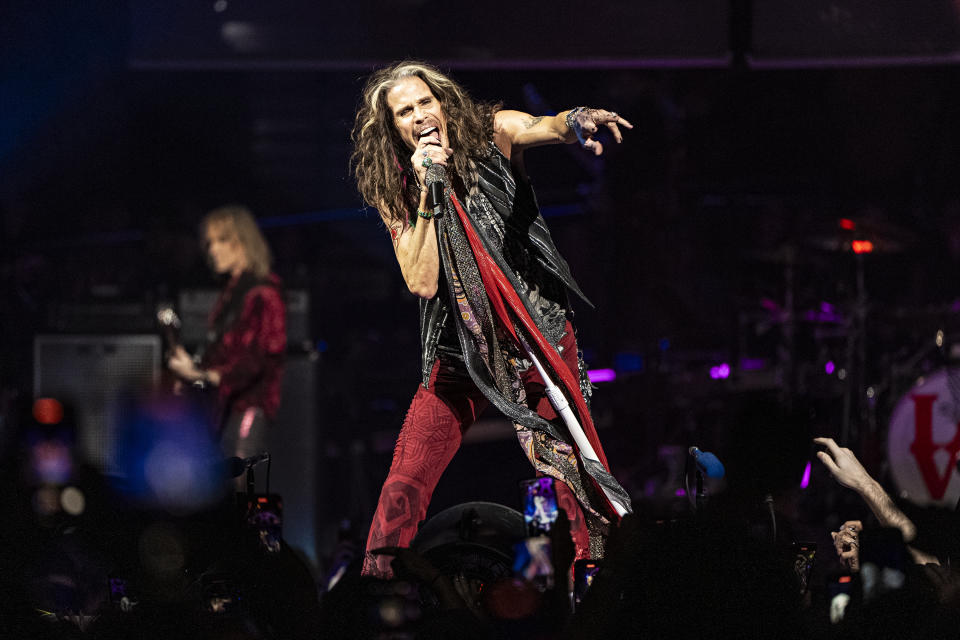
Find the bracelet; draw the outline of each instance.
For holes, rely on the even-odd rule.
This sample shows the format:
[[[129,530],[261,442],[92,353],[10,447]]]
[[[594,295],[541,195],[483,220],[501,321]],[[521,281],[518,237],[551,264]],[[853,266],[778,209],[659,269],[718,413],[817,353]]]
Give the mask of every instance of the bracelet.
[[[565,122],[568,128],[572,131],[576,131],[577,129],[576,117],[580,114],[579,113],[588,108],[584,106],[579,106],[569,111],[565,117]]]
[[[417,211],[417,215],[420,217],[428,220],[434,217],[434,213],[432,212],[428,212],[421,210],[418,207]]]

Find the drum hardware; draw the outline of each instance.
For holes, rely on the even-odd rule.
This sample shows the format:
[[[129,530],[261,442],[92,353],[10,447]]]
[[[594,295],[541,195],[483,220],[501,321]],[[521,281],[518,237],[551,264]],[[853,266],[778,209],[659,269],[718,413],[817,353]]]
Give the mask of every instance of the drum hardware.
[[[865,283],[866,257],[872,254],[890,254],[902,252],[916,240],[914,234],[894,224],[871,218],[840,218],[833,223],[833,229],[826,234],[814,235],[807,239],[808,245],[828,252],[854,254],[855,286],[850,316],[846,327],[847,341],[844,355],[845,385],[842,420],[840,434],[841,439],[846,442],[856,441],[861,436],[852,419],[856,417],[856,424],[867,424],[871,435],[877,432],[877,395],[882,385],[867,385],[867,321],[872,311]]]
[[[782,266],[782,305],[765,298],[760,305],[767,313],[767,317],[757,321],[753,327],[758,337],[776,328],[780,329],[779,343],[775,348],[779,365],[783,373],[783,390],[787,400],[813,386],[824,388],[811,375],[822,374],[828,361],[833,364],[828,375],[842,385],[843,409],[840,437],[846,442],[856,441],[860,436],[858,425],[865,425],[871,434],[877,430],[876,406],[879,397],[891,383],[868,384],[868,366],[877,357],[870,350],[868,327],[874,313],[865,283],[866,261],[869,254],[892,254],[904,251],[916,241],[913,233],[896,225],[867,217],[834,219],[827,227],[776,247],[751,254],[751,260]],[[843,308],[824,302],[812,308],[797,304],[797,274],[804,266],[821,267],[837,267],[836,261],[844,254],[853,256],[852,292]],[[751,355],[745,348],[744,320],[741,316],[740,356]],[[843,340],[842,353],[836,351],[823,343],[832,340]],[[814,351],[809,350],[811,337]]]

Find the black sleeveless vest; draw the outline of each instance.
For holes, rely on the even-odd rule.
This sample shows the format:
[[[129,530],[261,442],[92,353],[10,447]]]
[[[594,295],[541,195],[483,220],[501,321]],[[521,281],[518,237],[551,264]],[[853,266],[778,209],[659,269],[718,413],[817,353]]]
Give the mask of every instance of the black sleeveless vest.
[[[476,161],[478,172],[478,189],[492,206],[493,210],[503,219],[505,230],[503,259],[512,267],[516,265],[516,272],[505,274],[515,282],[521,268],[527,281],[532,277],[539,292],[547,292],[566,310],[569,306],[566,297],[566,290],[572,291],[587,303],[591,304],[574,280],[567,263],[557,249],[539,209],[530,181],[514,175],[509,161],[491,141],[491,152],[487,158]],[[432,299],[420,299],[421,373],[424,387],[428,386],[431,373],[438,351],[449,357],[463,358],[454,323],[458,320],[451,310],[449,285],[442,264],[438,292]],[[477,219],[475,201],[472,197],[467,203],[467,212],[476,225]],[[519,289],[517,293],[523,297],[525,292]],[[483,228],[477,228],[478,233],[484,233]]]

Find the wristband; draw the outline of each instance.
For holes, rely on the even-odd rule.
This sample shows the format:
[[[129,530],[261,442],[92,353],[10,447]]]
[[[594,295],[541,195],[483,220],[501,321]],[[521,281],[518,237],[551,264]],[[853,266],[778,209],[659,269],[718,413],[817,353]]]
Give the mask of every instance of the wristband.
[[[432,212],[427,212],[422,210],[418,208],[417,211],[417,215],[420,217],[428,220],[434,217],[434,213]]]
[[[565,122],[568,127],[571,131],[577,131],[578,127],[577,128],[576,118],[578,114],[587,108],[583,106],[579,106],[569,111],[565,117]]]

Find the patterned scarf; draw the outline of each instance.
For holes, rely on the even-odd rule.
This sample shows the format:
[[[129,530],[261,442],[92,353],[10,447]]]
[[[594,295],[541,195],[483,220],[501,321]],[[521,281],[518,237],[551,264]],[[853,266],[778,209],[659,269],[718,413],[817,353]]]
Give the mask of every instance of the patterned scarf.
[[[505,224],[481,191],[471,195],[471,217],[450,189],[443,205],[445,212],[438,220],[441,263],[450,284],[452,302],[459,315],[458,332],[471,376],[496,406],[513,419],[520,442],[537,471],[566,482],[584,509],[593,549],[597,556],[602,555],[601,538],[615,512],[599,486],[609,487],[624,504],[629,505],[629,498],[610,473],[577,377],[566,366],[556,348],[541,330],[542,318],[528,308],[530,287],[518,279],[503,259]],[[568,398],[601,462],[578,457],[565,429],[545,420],[529,409],[521,375],[525,351],[520,345],[526,342]],[[518,285],[528,296],[526,301],[517,293]]]

